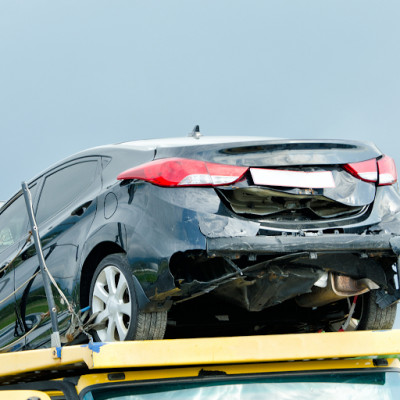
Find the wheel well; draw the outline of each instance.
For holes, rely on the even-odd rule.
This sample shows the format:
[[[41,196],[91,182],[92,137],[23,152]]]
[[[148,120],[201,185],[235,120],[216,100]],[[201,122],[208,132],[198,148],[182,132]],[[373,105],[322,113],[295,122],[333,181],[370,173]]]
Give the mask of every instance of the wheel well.
[[[80,308],[83,308],[89,305],[89,295],[91,280],[95,270],[102,259],[111,254],[120,253],[125,253],[125,251],[118,245],[112,242],[102,242],[94,247],[87,257],[83,265],[81,273],[80,286]]]

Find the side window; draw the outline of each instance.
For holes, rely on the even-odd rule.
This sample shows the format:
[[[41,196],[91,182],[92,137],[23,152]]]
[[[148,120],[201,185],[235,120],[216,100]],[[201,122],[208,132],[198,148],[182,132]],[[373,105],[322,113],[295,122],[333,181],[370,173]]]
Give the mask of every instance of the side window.
[[[21,239],[28,234],[28,216],[26,208],[24,196],[21,193],[0,215],[0,253]],[[30,187],[30,188],[33,197],[36,186]]]
[[[93,160],[91,161],[86,161],[73,164],[61,169],[46,177],[40,197],[36,215],[37,224],[39,224],[66,207],[70,204],[88,189],[95,179],[98,161]]]

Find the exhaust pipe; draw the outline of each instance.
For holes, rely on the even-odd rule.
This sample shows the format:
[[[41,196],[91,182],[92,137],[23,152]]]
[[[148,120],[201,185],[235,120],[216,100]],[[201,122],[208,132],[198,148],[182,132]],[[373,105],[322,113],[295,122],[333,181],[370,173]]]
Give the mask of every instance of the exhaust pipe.
[[[319,279],[314,286],[311,293],[304,294],[296,298],[297,304],[302,307],[318,307],[340,300],[350,297],[363,294],[373,289],[379,289],[379,286],[371,280],[367,278],[356,280],[350,277],[331,273],[327,273],[327,280]]]

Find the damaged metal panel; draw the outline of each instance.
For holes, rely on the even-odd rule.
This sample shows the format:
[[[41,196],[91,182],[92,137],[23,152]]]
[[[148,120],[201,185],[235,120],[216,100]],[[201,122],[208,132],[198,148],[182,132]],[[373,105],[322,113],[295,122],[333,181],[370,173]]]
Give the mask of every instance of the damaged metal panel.
[[[311,221],[321,219],[340,217],[356,216],[366,210],[365,205],[349,205],[329,199],[326,195],[318,194],[318,190],[299,190],[299,194],[293,194],[288,191],[270,188],[257,187],[253,187],[218,190],[221,194],[229,203],[235,213],[242,214],[246,214],[267,217],[271,220],[286,220],[290,221],[297,220]],[[364,200],[368,205],[373,199],[373,195],[371,200],[370,198]]]
[[[369,227],[369,231],[373,232],[390,233],[396,235],[400,235],[400,194],[397,185],[393,187],[384,187],[378,188],[374,203],[374,207],[371,214],[371,219],[377,219],[377,223]]]
[[[237,219],[216,215],[199,213],[198,216],[199,227],[202,234],[209,238],[228,237],[255,237],[259,231],[260,223]]]
[[[251,238],[242,239],[238,238],[207,238],[207,250],[210,255],[217,256],[233,256],[250,253],[263,255],[267,254],[301,252],[303,251],[312,252],[369,252],[394,254],[393,249],[390,242],[393,236],[388,234],[378,235],[332,234],[324,234],[326,235],[304,236],[259,236]]]

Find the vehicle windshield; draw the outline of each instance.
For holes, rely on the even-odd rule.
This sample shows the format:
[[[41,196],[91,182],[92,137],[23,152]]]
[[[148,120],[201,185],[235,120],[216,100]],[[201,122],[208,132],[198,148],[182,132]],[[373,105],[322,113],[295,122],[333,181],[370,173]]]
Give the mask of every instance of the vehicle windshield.
[[[300,377],[286,377],[239,381],[209,382],[190,384],[186,383],[178,384],[155,384],[143,386],[126,385],[118,387],[103,387],[86,393],[83,400],[181,400],[185,399],[208,400],[238,399],[243,400],[263,399],[274,400],[314,400],[318,398],[326,400],[354,400],[377,399],[382,400],[397,399],[400,388],[400,374],[391,372],[387,373],[380,373],[356,374],[334,374]]]

